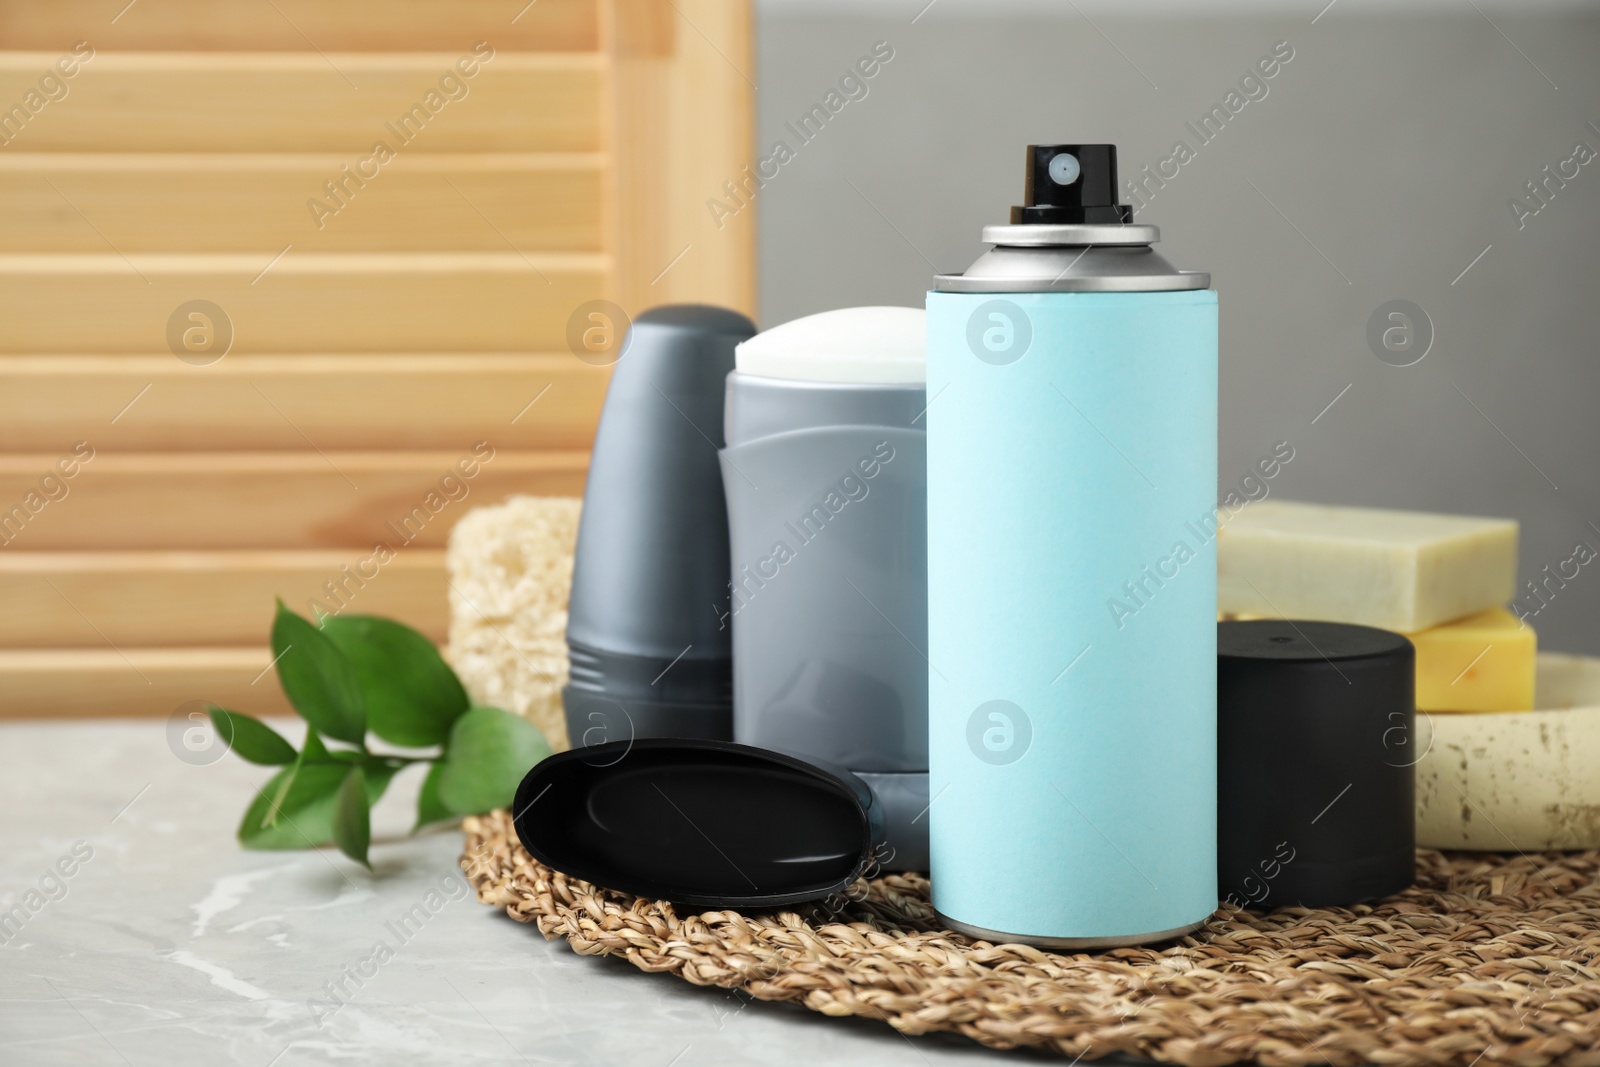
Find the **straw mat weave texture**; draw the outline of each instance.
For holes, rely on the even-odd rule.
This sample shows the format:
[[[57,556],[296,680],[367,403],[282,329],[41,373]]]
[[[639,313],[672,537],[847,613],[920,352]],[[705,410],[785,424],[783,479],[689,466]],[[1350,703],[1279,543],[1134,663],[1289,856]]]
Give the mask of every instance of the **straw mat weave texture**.
[[[1579,1065],[1600,1065],[1600,853],[1485,854],[1418,851],[1418,884],[1401,895],[1354,908],[1282,909],[1263,914],[1226,907],[1195,935],[1158,946],[1061,955],[1015,944],[993,945],[943,930],[933,918],[925,877],[899,874],[856,884],[848,895],[824,905],[762,915],[680,911],[671,904],[607,890],[553,871],[528,857],[503,811],[465,820],[466,846],[462,861],[482,901],[569,943],[580,954],[617,954],[641,969],[705,985],[741,989],[757,999],[796,1002],[821,1013],[879,1019],[908,1034],[951,1030],[994,1048],[1032,1047],[1089,1060],[1115,1052],[1194,1067],[1251,1061],[1268,1064]]]

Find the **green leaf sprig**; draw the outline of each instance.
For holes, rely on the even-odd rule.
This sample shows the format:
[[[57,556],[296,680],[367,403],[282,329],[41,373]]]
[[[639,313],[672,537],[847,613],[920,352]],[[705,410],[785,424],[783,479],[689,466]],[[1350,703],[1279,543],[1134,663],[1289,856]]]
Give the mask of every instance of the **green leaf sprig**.
[[[508,805],[527,770],[552,752],[544,736],[527,721],[499,708],[472,705],[462,684],[427,637],[399,623],[372,616],[326,616],[318,627],[279,602],[270,637],[275,667],[286,698],[308,725],[301,751],[264,722],[214,705],[209,712],[219,735],[240,757],[252,763],[282,768],[256,793],[237,830],[242,846],[252,849],[301,849],[332,844],[369,868],[370,812],[396,774],[413,763],[429,764],[419,797],[415,830],[431,824]],[[366,740],[369,731],[385,743],[410,749],[438,748],[438,752],[413,756],[371,751]],[[328,740],[353,746],[329,748]]]

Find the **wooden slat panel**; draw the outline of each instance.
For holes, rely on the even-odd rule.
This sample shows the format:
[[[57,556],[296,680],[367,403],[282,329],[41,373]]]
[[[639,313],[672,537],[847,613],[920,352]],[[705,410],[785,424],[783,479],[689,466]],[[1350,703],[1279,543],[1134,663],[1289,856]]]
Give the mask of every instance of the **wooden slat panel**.
[[[28,118],[0,152],[0,323],[0,421],[0,449],[28,449],[0,464],[0,507],[9,507],[75,439],[90,438],[100,450],[62,498],[47,505],[0,558],[0,714],[166,714],[183,701],[208,698],[262,714],[284,710],[271,672],[261,679],[274,593],[302,612],[327,581],[344,580],[351,611],[390,615],[443,637],[447,587],[436,539],[464,511],[508,491],[578,492],[579,461],[517,450],[586,444],[605,373],[566,363],[565,322],[578,303],[605,294],[633,309],[691,298],[750,308],[753,209],[715,227],[704,200],[750,160],[749,6],[716,0],[272,0],[137,0],[0,0],[0,47],[38,52],[0,54],[0,107],[18,99],[79,38],[100,50],[59,99]],[[388,506],[404,511],[435,458],[449,462],[480,436],[502,449],[470,487],[359,589],[343,570],[370,558],[371,549],[202,550],[245,537],[311,546],[368,536]],[[353,167],[479,38],[498,50],[482,72],[319,231],[305,203],[343,164]],[[184,365],[167,352],[167,320],[179,304],[199,297],[224,305],[236,331],[231,355],[207,368]],[[354,456],[356,448],[431,449],[431,455]],[[509,158],[583,154],[567,168]],[[538,391],[540,372],[552,388],[512,426],[510,420]],[[202,454],[129,454],[128,449],[196,449]],[[136,544],[181,545],[185,551],[129,551]],[[628,158],[611,169],[610,146],[627,146]]]
[[[100,451],[69,480],[55,478],[40,486],[59,456],[0,456],[0,540],[8,552],[103,549],[111,537],[118,549],[348,548],[369,550],[381,542],[397,551],[445,545],[449,529],[468,509],[496,503],[510,495],[582,495],[587,453],[518,453],[490,446],[477,451],[466,441],[455,451],[432,453],[356,453],[116,454]],[[38,492],[33,513],[22,503],[30,492]],[[462,477],[455,464],[464,460],[473,477]]]
[[[711,0],[606,0],[602,14],[602,36],[613,70],[608,105],[614,143],[628,149],[614,153],[615,206],[607,242],[615,257],[617,302],[632,314],[661,302],[708,302],[755,315],[755,257],[756,207],[747,200],[741,208],[723,192],[724,183],[754,184],[745,171],[757,161],[754,133],[754,71],[751,15],[748,3]],[[729,214],[713,215],[707,198],[721,200]]]
[[[165,717],[191,701],[204,700],[257,716],[287,714],[291,712],[270,666],[271,654],[264,642],[248,648],[151,649],[125,648],[121,652],[102,646],[96,649],[0,650],[0,719],[129,716]]]
[[[114,648],[266,645],[276,596],[304,614],[313,598],[337,607],[324,583],[344,582],[347,611],[391,617],[442,641],[447,633],[447,588],[441,549],[405,548],[360,586],[341,569],[362,567],[367,551],[0,553],[0,648]]]
[[[465,48],[485,38],[501,49],[589,51],[596,47],[596,17],[594,0],[349,0],[273,0],[272,4],[253,0],[143,0],[132,6],[125,0],[5,0],[0,5],[0,40],[13,49],[65,50],[84,38],[103,48],[154,50],[287,50],[412,51],[424,49]]]
[[[0,452],[65,452],[79,440],[90,440],[97,449],[121,451],[307,449],[307,439],[320,449],[453,449],[485,437],[504,449],[588,449],[608,382],[608,372],[564,353],[556,355],[324,355],[230,356],[211,366],[192,366],[170,356],[0,356]]]
[[[456,54],[385,55],[293,53],[99,53],[67,82],[69,94],[6,131],[5,151],[210,152],[302,151],[348,153],[352,167],[381,140],[394,151],[465,152],[593,151],[599,149],[600,62],[592,55],[499,53],[465,82],[455,74]],[[0,104],[19,102],[58,57],[49,53],[0,53]],[[452,102],[438,92],[442,77],[462,81]],[[399,123],[414,108],[422,109],[409,134]],[[424,104],[430,90],[443,103],[434,114]]]
[[[202,297],[222,307],[234,325],[234,353],[358,351],[433,352],[468,349],[512,352],[566,349],[566,323],[574,308],[602,292],[605,257],[587,254],[446,253],[392,254],[296,253],[292,250],[274,264],[268,255],[0,255],[0,351],[19,353],[122,352],[156,354],[167,352],[167,321],[181,304]]]
[[[340,167],[352,163],[348,156],[288,154],[66,154],[0,153],[0,252],[181,252],[278,251],[290,242],[305,251],[600,251],[601,156],[595,153],[400,155],[355,193],[336,215],[320,217],[307,206],[314,197],[331,206],[322,184],[343,178]]]

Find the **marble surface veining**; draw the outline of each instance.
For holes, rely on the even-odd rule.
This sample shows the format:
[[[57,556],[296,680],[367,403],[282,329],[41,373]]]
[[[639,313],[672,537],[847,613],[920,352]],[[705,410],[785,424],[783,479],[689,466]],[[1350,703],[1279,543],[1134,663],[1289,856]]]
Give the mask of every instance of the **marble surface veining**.
[[[319,1063],[630,1064],[677,1067],[735,1064],[924,1065],[961,1062],[1039,1062],[1033,1054],[996,1053],[949,1034],[909,1038],[878,1022],[838,1019],[642,972],[617,959],[585,957],[475,901],[456,867],[462,839],[454,826],[408,838],[421,769],[404,771],[374,811],[372,873],[333,851],[247,852],[233,839],[238,817],[269,771],[227,755],[210,763],[172,742],[162,721],[0,725],[0,920],[11,913],[0,943],[0,1065],[172,1065],[232,1063],[260,1067]]]

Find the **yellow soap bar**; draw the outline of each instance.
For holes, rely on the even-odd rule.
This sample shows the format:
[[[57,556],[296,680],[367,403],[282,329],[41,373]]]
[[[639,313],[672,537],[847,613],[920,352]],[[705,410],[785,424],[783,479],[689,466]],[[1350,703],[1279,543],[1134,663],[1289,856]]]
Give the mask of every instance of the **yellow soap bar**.
[[[1410,634],[1507,603],[1515,594],[1517,523],[1512,520],[1263,500],[1238,512],[1218,531],[1218,608],[1220,612],[1354,623]]]
[[[1446,624],[1407,634],[1416,649],[1416,707],[1423,712],[1494,712],[1531,710],[1535,707],[1536,637],[1534,630],[1504,608],[1495,608]]]

